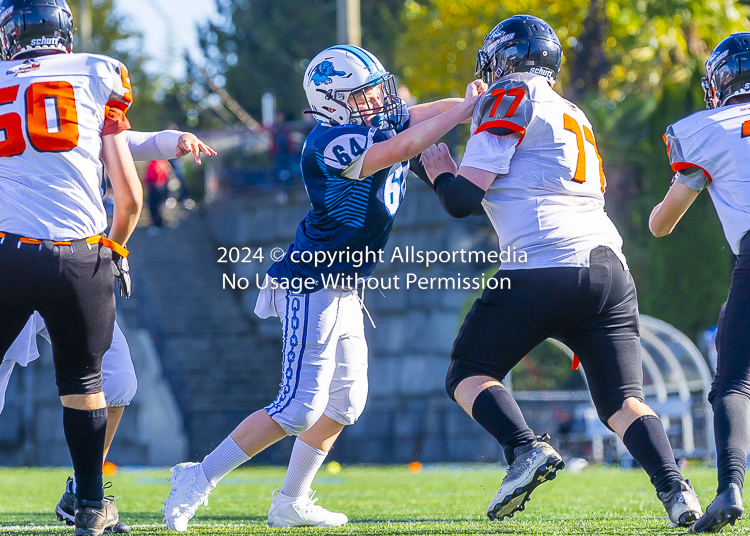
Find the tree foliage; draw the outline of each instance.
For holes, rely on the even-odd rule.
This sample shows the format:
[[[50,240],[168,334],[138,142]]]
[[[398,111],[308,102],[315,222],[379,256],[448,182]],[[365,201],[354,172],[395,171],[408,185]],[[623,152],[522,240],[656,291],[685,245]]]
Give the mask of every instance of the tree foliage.
[[[226,90],[250,113],[257,116],[260,112],[262,93],[272,91],[276,96],[278,108],[297,118],[307,106],[305,95],[301,90],[303,74],[309,62],[318,52],[337,43],[336,0],[309,0],[305,2],[295,2],[292,10],[288,3],[271,0],[216,0],[222,23],[208,23],[201,33],[201,44],[209,64],[210,72],[223,82]],[[399,14],[404,0],[363,0],[361,5],[363,46],[371,50],[387,65],[394,55],[402,25]]]
[[[397,62],[401,76],[414,95],[422,100],[460,93],[472,76],[476,51],[482,44],[484,35],[506,17],[520,12],[542,17],[556,29],[565,53],[557,90],[583,107],[594,126],[608,181],[607,210],[623,235],[625,252],[638,287],[641,311],[662,318],[692,335],[715,322],[729,287],[732,256],[707,193],[702,194],[671,236],[657,240],[647,231],[648,214],[668,190],[671,174],[662,135],[669,124],[704,107],[700,82],[703,64],[711,49],[727,34],[749,29],[747,6],[730,0],[638,0],[630,3],[611,0],[510,0],[504,3],[475,0],[406,0],[402,14],[406,30],[399,42]]]
[[[128,115],[134,125],[143,130],[158,127],[153,120],[159,115],[158,104],[153,102],[154,92],[159,88],[159,82],[145,73],[144,64],[147,59],[143,52],[143,35],[131,28],[128,18],[118,13],[114,6],[114,0],[93,0],[91,4],[92,34],[86,52],[106,55],[122,61],[128,68],[134,91],[134,104]],[[78,2],[70,2],[74,19],[78,24]],[[78,42],[73,51],[80,51]]]

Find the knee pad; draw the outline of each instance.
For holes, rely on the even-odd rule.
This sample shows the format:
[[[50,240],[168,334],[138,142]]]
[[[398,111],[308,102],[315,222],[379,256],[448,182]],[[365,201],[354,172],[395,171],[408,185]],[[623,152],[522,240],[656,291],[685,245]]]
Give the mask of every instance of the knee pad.
[[[350,425],[354,424],[363,412],[365,407],[368,393],[368,383],[360,381],[355,383],[349,388],[342,392],[342,396],[336,396],[337,393],[332,393],[325,411],[325,415],[337,422],[344,425]]]
[[[119,407],[129,405],[135,396],[137,389],[137,379],[135,373],[127,372],[118,372],[120,373],[109,375],[104,375],[103,380],[102,387],[108,407]]]
[[[269,416],[290,436],[297,436],[311,428],[320,418],[323,414],[326,407],[322,404],[317,404],[313,403],[312,406],[304,404],[296,400],[291,400],[289,404],[281,407],[274,403],[266,407],[265,409]]]

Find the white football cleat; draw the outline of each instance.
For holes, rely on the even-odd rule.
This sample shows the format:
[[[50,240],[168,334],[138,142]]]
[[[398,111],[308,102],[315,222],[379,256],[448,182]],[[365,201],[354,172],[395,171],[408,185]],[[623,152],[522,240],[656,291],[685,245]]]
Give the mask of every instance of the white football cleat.
[[[563,469],[565,465],[560,455],[552,446],[547,443],[549,436],[545,434],[528,447],[517,447],[515,457],[509,467],[500,489],[489,505],[487,511],[487,515],[490,520],[500,521],[507,517],[513,517],[514,513],[525,509],[525,504],[530,498],[530,494],[536,487],[545,482],[554,479],[557,471]]]
[[[287,527],[318,526],[329,527],[345,525],[348,521],[347,515],[340,513],[331,512],[322,507],[315,504],[319,499],[313,499],[315,492],[311,489],[306,495],[299,497],[290,497],[283,494],[277,488],[273,493],[268,516],[268,526],[273,527]]]
[[[169,479],[171,486],[170,494],[164,503],[163,514],[167,529],[183,532],[187,530],[188,523],[194,516],[199,506],[208,504],[208,497],[211,490],[204,489],[199,483],[200,479],[205,482],[205,477],[199,479],[201,468],[199,463],[189,463],[176,464],[171,470],[171,475]]]

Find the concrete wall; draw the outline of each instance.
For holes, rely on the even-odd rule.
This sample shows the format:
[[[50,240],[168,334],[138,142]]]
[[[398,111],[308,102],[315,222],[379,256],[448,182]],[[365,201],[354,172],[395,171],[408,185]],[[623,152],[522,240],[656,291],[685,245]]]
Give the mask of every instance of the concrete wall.
[[[405,290],[404,283],[408,272],[424,277],[462,277],[494,273],[495,267],[462,263],[430,266],[385,261],[376,271],[377,278],[400,277],[401,290],[367,290],[365,303],[376,325],[376,330],[365,319],[370,363],[370,390],[367,407],[359,422],[345,430],[331,457],[344,461],[392,463],[417,459],[425,461],[492,461],[502,459],[500,447],[445,394],[444,381],[451,348],[464,316],[479,290]],[[303,189],[298,187],[285,192],[269,191],[214,202],[203,210],[213,241],[225,247],[263,248],[266,258],[263,263],[222,265],[226,271],[254,282],[257,273],[260,279],[271,263],[266,255],[274,247],[286,249],[294,237],[297,225],[309,209],[309,201]],[[390,260],[396,247],[414,246],[415,250],[452,250],[497,251],[496,237],[486,217],[473,217],[461,220],[451,219],[441,210],[434,193],[413,176],[397,217],[384,259]],[[281,335],[279,319],[260,320],[252,314],[258,291],[253,287],[246,291],[236,291],[249,322],[257,326],[258,333],[268,337],[275,349],[267,365],[281,371]]]

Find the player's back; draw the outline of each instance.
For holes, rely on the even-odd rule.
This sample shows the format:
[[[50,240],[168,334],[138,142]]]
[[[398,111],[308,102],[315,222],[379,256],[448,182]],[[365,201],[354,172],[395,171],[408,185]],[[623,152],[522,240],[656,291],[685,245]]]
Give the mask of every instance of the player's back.
[[[739,251],[740,241],[750,228],[750,104],[745,103],[697,112],[677,122],[668,128],[665,138],[669,152],[670,163],[674,171],[685,171],[698,166],[709,180],[708,188],[723,227],[727,240],[736,255]]]
[[[499,236],[501,248],[513,247],[528,254],[528,264],[506,263],[505,268],[528,268],[588,265],[588,254],[592,248],[601,245],[610,247],[624,260],[621,253],[621,238],[604,211],[605,178],[592,127],[583,111],[556,93],[544,77],[527,73],[518,73],[501,78],[489,88],[477,106],[474,117],[475,136],[482,135],[487,146],[487,159],[496,159],[496,167],[484,166],[500,174],[485,195],[485,208]],[[476,153],[472,150],[472,158],[477,161]],[[473,166],[469,161],[461,165]]]
[[[132,91],[127,71],[121,63],[108,57],[86,54],[56,54],[32,59],[3,62],[0,74],[0,125],[5,133],[0,138],[0,230],[33,238],[63,240],[84,238],[102,232],[106,227],[106,215],[102,206],[100,189],[102,170],[100,158],[103,134],[116,133],[129,127],[124,114],[132,100]]]

